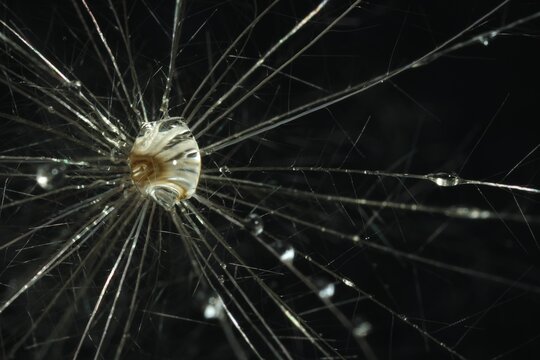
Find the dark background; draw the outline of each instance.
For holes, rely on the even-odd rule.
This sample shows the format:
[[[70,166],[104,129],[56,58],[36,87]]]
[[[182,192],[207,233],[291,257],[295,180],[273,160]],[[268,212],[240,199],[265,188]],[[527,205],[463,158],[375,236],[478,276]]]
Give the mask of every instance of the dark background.
[[[464,178],[538,187],[538,152],[533,152],[513,173],[504,176],[538,144],[540,59],[538,20],[502,33],[486,45],[476,42],[422,67],[412,69],[365,92],[206,159],[206,167],[254,165],[339,167],[425,174],[439,171],[456,172]],[[539,294],[470,275],[464,275],[359,247],[307,230],[298,233],[292,244],[324,263],[356,282],[358,286],[439,339],[468,359],[533,359],[538,352]],[[335,28],[284,71],[326,89],[321,91],[283,75],[274,79],[230,115],[230,122],[199,140],[201,145],[314,99],[369,79],[410,62],[459,32],[495,6],[493,1],[377,1],[365,3],[341,20]],[[423,257],[514,280],[521,284],[538,284],[539,247],[534,237],[538,223],[449,219],[432,214],[383,211],[375,225],[366,225],[368,215],[348,209],[349,222],[338,207],[298,202],[291,210],[314,222],[354,232],[411,253],[426,245]],[[96,94],[107,98],[112,89],[69,1],[3,1],[2,18],[12,20],[44,54],[64,66]],[[207,73],[209,65],[267,2],[228,2],[188,1],[182,35],[183,51],[177,63],[180,88],[172,90],[178,110]],[[332,182],[325,176],[306,175],[315,192],[408,202],[414,197],[417,202],[441,206],[475,206],[518,215],[520,211],[537,216],[539,207],[535,196],[498,190],[470,187],[439,189],[432,184],[357,177],[336,177]],[[142,320],[135,346],[129,347],[128,358],[152,359],[195,358],[221,359],[234,357],[220,328],[150,315]],[[168,55],[173,2],[159,1],[146,4],[137,2],[130,17],[137,72],[149,84],[146,99],[149,108],[158,109]],[[379,359],[453,359],[452,355],[373,303],[362,301],[357,308],[345,306],[342,311],[352,318],[362,317],[374,326],[367,340]],[[159,265],[148,271],[161,282],[141,295],[147,310],[201,320],[200,307],[190,292],[189,265],[180,245],[170,241]],[[282,1],[253,31],[241,53],[252,60],[239,60],[216,94],[222,94],[250,65],[317,3]],[[326,10],[271,58],[268,63],[273,67],[293,55],[350,3],[333,1]],[[456,42],[460,42],[540,10],[534,2],[511,2]],[[251,245],[247,236],[222,223],[220,229],[250,261],[273,268],[270,257]],[[337,339],[335,346],[346,354],[358,353],[330,313],[312,319],[314,327]],[[122,55],[122,47],[106,2],[89,2],[116,52]],[[304,176],[257,173],[246,177],[308,189]],[[2,133],[19,135],[5,137],[6,147],[40,138],[41,134],[30,134],[12,124],[2,124]],[[292,277],[276,281],[275,287],[292,298],[299,286]],[[265,217],[265,227],[277,234],[289,234],[296,229]],[[301,341],[289,343],[296,358],[313,358],[312,350]],[[315,298],[293,301],[299,312],[318,305]],[[29,116],[45,116],[20,99],[19,110]],[[56,358],[69,358],[69,345],[51,350]],[[247,82],[246,89],[269,75],[269,71],[260,71]],[[1,108],[7,113],[12,107],[12,99],[3,92]],[[443,235],[431,246],[424,241],[440,227]],[[264,295],[250,289],[255,303],[265,308]],[[335,301],[353,296],[339,286]],[[351,146],[369,119],[369,123],[355,149]],[[7,323],[16,323],[21,312],[13,311]],[[32,358],[33,348],[21,352],[20,359]],[[317,273],[312,267],[297,265],[308,274]],[[122,116],[117,103],[112,101],[112,111]],[[126,58],[118,55],[121,67],[126,65]],[[279,209],[279,201],[266,203]],[[28,226],[24,220],[11,226]],[[277,315],[268,309],[268,319]],[[276,320],[276,328],[287,326]],[[204,24],[197,37],[190,38]]]

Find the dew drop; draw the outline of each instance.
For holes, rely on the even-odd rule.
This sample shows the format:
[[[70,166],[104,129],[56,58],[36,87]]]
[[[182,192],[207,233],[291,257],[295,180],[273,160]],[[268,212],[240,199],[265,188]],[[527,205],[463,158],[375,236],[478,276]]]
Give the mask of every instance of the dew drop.
[[[81,81],[77,80],[69,82],[69,87],[70,87],[76,90],[80,90],[82,88],[82,84]]]
[[[488,46],[493,38],[495,38],[498,34],[498,32],[497,31],[493,31],[488,34],[480,36],[477,38],[480,43],[485,46]]]
[[[219,172],[222,174],[229,174],[231,173],[230,169],[226,166],[221,166],[223,167],[219,167]]]
[[[328,280],[321,278],[317,278],[313,281],[315,285],[318,289],[318,296],[323,299],[328,299],[332,297],[335,293],[335,284],[332,282]]]
[[[293,262],[296,254],[295,249],[290,245],[284,243],[284,242],[280,241],[276,241],[272,246],[276,251],[279,255],[279,258],[281,262],[287,265],[292,265]]]
[[[486,46],[490,45],[489,44],[490,39],[489,38],[485,36],[482,36],[478,38],[479,42],[483,45]]]
[[[261,217],[256,214],[252,213],[251,213],[246,217],[245,222],[245,226],[248,231],[253,235],[255,236],[259,235],[263,232],[264,228],[264,225],[262,220]]]
[[[429,174],[425,177],[437,185],[443,187],[449,187],[458,185],[462,183],[462,180],[457,175],[448,173],[432,173],[434,174]]]
[[[474,219],[488,219],[491,217],[491,213],[489,211],[481,209],[458,206],[447,208],[449,209],[444,213],[450,216],[455,216],[463,218]]]
[[[373,328],[372,324],[364,319],[360,317],[357,317],[357,318],[353,320],[353,327],[352,331],[354,336],[358,338],[363,338],[370,334]]]
[[[209,297],[203,310],[203,316],[207,319],[218,319],[223,317],[224,310],[223,305],[223,303],[220,296],[214,295]]]
[[[50,190],[56,188],[62,184],[64,180],[65,174],[65,166],[61,164],[52,163],[54,164],[45,164],[41,165],[37,168],[36,177],[36,181],[40,187],[46,190]]]

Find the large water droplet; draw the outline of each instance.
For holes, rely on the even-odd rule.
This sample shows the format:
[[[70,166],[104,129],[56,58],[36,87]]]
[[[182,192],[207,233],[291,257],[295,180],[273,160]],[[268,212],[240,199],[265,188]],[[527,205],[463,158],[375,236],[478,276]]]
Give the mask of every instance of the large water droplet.
[[[245,226],[248,231],[250,231],[251,234],[256,236],[261,234],[262,233],[264,229],[264,225],[262,220],[261,217],[256,214],[252,213],[251,213],[246,217],[245,222]]]
[[[181,201],[190,198],[195,192],[198,184],[201,167],[201,158],[197,143],[187,126],[181,118],[168,118],[163,120],[150,122],[143,124],[128,157],[132,180],[134,184],[141,193],[149,196],[168,211]]]
[[[437,185],[443,187],[449,187],[458,185],[462,183],[462,180],[457,175],[448,173],[434,173],[432,174],[428,174],[426,177]]]
[[[46,190],[50,190],[56,188],[62,184],[64,180],[65,174],[65,166],[61,164],[52,163],[50,164],[45,164],[41,165],[37,168],[36,177],[36,181],[40,187]]]

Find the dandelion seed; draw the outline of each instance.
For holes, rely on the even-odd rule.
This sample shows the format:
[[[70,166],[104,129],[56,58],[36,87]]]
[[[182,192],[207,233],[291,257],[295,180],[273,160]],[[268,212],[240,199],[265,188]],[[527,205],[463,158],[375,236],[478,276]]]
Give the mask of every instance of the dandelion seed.
[[[384,6],[359,0],[306,2],[275,0],[266,2],[167,1],[159,5],[144,1],[104,3],[74,0],[71,7],[37,4],[29,8],[15,3],[2,6],[0,17],[0,69],[2,137],[0,148],[2,259],[0,270],[0,304],[2,357],[15,358],[240,358],[451,358],[464,359],[482,352],[486,357],[529,356],[539,337],[522,324],[532,319],[526,301],[536,301],[540,292],[534,254],[538,253],[537,140],[519,109],[536,109],[536,99],[527,103],[527,94],[534,94],[537,66],[520,65],[527,76],[512,68],[512,96],[505,81],[500,104],[496,76],[512,61],[494,44],[508,46],[516,59],[534,59],[535,22],[540,18],[539,6],[502,3],[448,4],[417,8],[417,4]],[[452,17],[452,27],[434,8]],[[506,330],[512,326],[519,330],[513,338]],[[483,344],[504,334],[504,340]]]

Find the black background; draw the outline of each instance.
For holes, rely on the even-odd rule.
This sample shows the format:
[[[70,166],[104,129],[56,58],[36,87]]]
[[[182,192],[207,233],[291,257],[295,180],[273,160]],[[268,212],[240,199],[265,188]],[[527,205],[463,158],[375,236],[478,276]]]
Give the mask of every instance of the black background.
[[[505,175],[538,144],[540,58],[537,20],[500,34],[486,46],[477,41],[422,67],[415,68],[355,96],[205,160],[207,167],[245,165],[316,166],[395,171],[422,174],[441,171],[458,172],[461,177],[538,187],[538,152],[534,152],[505,179]],[[351,249],[351,245],[314,231],[298,235],[295,244],[322,261],[336,260],[334,269],[355,281],[363,289],[452,347],[463,334],[468,334],[455,350],[470,359],[514,359],[534,358],[539,349],[537,323],[540,296],[533,291],[522,290],[470,275],[463,275],[365,249]],[[374,1],[357,8],[285,71],[294,76],[319,85],[329,93],[370,79],[416,59],[459,32],[495,6],[493,1]],[[310,221],[322,221],[379,240],[385,238],[396,248],[414,252],[436,228],[444,225],[443,238],[425,252],[423,256],[527,284],[538,284],[539,248],[524,222],[448,220],[437,215],[383,211],[382,230],[364,226],[358,214],[352,227],[331,207],[319,209],[300,203]],[[107,98],[111,90],[70,2],[60,1],[3,1],[2,16],[16,23],[31,42],[57,64],[63,64],[94,93]],[[252,19],[256,4],[260,11],[267,2],[226,2],[188,1],[182,33],[183,51],[178,60],[178,81],[184,93],[174,90],[176,109],[182,109],[182,96],[187,99],[208,71],[208,48],[215,58]],[[148,317],[127,357],[144,359],[203,358],[213,359],[234,357],[220,328],[175,320]],[[153,16],[141,2],[135,5],[130,20],[138,74],[149,81],[146,101],[151,109],[158,109],[164,74],[155,71],[167,65],[173,4],[170,0],[149,3]],[[380,308],[363,301],[358,309],[345,308],[344,313],[368,319],[374,330],[366,339],[379,359],[453,358],[451,354]],[[516,214],[520,213],[509,191],[469,187],[439,189],[431,184],[401,183],[387,178],[370,196],[410,202],[412,194],[418,202],[442,206],[467,205]],[[232,113],[230,125],[200,139],[202,144],[325,94],[284,76],[278,77]],[[253,30],[242,55],[257,58],[317,3],[283,1]],[[155,288],[146,292],[149,310],[200,319],[200,307],[185,287],[168,285],[156,294]],[[269,64],[278,64],[294,54],[350,2],[331,2],[326,11],[271,58]],[[455,42],[466,41],[483,32],[497,28],[540,9],[534,2],[512,2]],[[171,245],[160,266],[153,271],[171,283],[187,284],[188,266],[179,245]],[[122,52],[106,2],[88,2],[116,50]],[[343,332],[331,316],[323,315],[313,322],[338,339],[338,347],[348,355],[359,351],[341,338]],[[225,233],[251,261],[266,264],[268,255],[258,253],[243,236],[222,225]],[[5,147],[40,138],[6,122],[1,131],[6,134]],[[350,179],[337,177],[332,190],[325,179],[314,179],[318,191],[351,195]],[[255,174],[252,179],[283,182],[303,188],[302,177]],[[525,214],[538,215],[537,196],[517,196]],[[237,61],[235,70],[218,90],[221,94],[252,62]],[[312,350],[293,342],[295,358],[313,358]],[[354,178],[356,191],[365,192],[376,180]],[[21,112],[30,116],[42,113],[18,99]],[[12,99],[3,92],[1,108],[7,113],[13,108]],[[276,233],[291,231],[289,227],[280,228],[270,220],[264,225]],[[369,122],[356,150],[350,148],[369,117]],[[69,358],[69,346],[52,352],[58,358]],[[247,83],[251,86],[269,74],[262,71]],[[21,352],[20,358],[32,358],[33,349]],[[264,305],[263,295],[252,292],[256,302]],[[23,314],[14,310],[7,325]],[[305,309],[316,306],[308,302],[296,304]],[[206,22],[198,37],[189,38]],[[27,226],[26,219],[11,226]],[[278,282],[285,294],[289,285]],[[119,55],[120,64],[126,66],[126,58]],[[442,330],[443,324],[460,323]],[[534,234],[538,224],[530,222]]]

